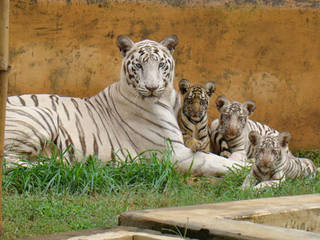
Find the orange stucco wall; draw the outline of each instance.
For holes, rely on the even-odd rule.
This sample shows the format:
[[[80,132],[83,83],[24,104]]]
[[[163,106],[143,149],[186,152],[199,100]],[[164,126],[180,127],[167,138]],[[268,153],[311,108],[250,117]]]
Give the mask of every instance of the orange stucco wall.
[[[178,35],[180,42],[174,54],[176,61],[176,84],[183,77],[195,82],[204,83],[209,80],[216,81],[217,91],[214,97],[209,112],[212,119],[217,116],[214,101],[217,95],[223,94],[234,100],[244,101],[250,99],[257,101],[257,108],[253,118],[269,125],[281,131],[289,131],[293,138],[291,145],[294,148],[320,148],[320,8],[278,7],[245,5],[247,6],[206,4],[180,5],[148,2],[144,3],[111,3],[89,4],[82,2],[68,4],[61,1],[40,1],[33,3],[26,1],[11,0],[10,21],[10,61],[12,68],[9,79],[9,94],[38,93],[54,93],[73,96],[87,96],[95,94],[111,83],[119,79],[121,58],[115,43],[116,35],[127,34],[135,41],[147,38],[159,41],[173,33]]]

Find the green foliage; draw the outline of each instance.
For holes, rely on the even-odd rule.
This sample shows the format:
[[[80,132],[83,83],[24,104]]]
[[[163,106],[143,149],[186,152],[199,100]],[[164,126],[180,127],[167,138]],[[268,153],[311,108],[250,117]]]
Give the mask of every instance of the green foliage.
[[[313,178],[288,179],[278,187],[266,188],[260,191],[249,188],[244,191],[239,188],[249,172],[249,167],[231,169],[223,178],[207,177],[192,178],[190,174],[182,175],[176,171],[176,164],[172,162],[172,151],[169,144],[167,149],[162,151],[147,151],[134,158],[129,155],[124,161],[116,160],[105,164],[93,157],[88,158],[87,161],[71,164],[66,161],[61,161],[63,155],[48,157],[38,157],[37,161],[32,168],[19,167],[12,169],[4,169],[3,182],[3,222],[5,230],[4,240],[57,232],[62,232],[101,227],[114,227],[117,223],[117,216],[123,212],[130,210],[199,204],[267,197],[315,193],[320,193],[320,174]],[[320,150],[300,151],[294,155],[311,158],[317,166],[320,166]]]
[[[155,150],[149,150],[142,153],[133,158],[129,153],[124,162],[117,157],[115,160],[105,163],[102,162],[95,157],[90,157],[82,162],[71,163],[65,160],[64,155],[43,156],[39,156],[31,167],[18,166],[14,168],[7,169],[4,162],[3,185],[3,190],[6,192],[28,193],[39,192],[45,193],[54,192],[58,193],[65,192],[72,194],[77,193],[83,194],[88,193],[102,193],[122,191],[128,189],[133,190],[139,188],[153,189],[153,191],[163,191],[169,187],[178,186],[186,176],[183,176],[176,171],[175,164],[172,160],[172,152],[169,147],[163,151]]]

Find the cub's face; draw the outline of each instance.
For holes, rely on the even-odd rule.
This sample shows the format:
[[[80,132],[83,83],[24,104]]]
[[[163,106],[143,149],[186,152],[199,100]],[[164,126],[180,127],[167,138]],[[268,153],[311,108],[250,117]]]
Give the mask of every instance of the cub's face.
[[[277,169],[280,166],[283,154],[285,154],[288,149],[288,142],[290,138],[290,134],[286,132],[282,133],[278,136],[272,135],[262,136],[256,131],[251,131],[248,136],[250,142],[254,148],[255,154],[254,152],[255,163],[258,168],[262,171],[266,172],[268,169],[271,170]]]
[[[205,88],[197,85],[191,86],[190,85],[189,81],[185,79],[181,79],[179,83],[179,88],[181,93],[183,97],[183,101],[182,110],[184,114],[188,119],[193,121],[196,122],[201,121],[206,114],[208,107],[209,102],[209,98],[213,95],[214,92],[216,87],[214,82],[208,82],[205,87]]]
[[[117,44],[121,52],[124,57],[122,67],[122,74],[124,77],[127,85],[131,87],[137,94],[143,98],[160,98],[167,88],[172,85],[174,74],[174,61],[172,54],[178,42],[178,38],[174,35],[165,39],[159,43],[154,41],[146,40],[134,43],[127,36],[118,36]]]
[[[231,103],[225,96],[221,96],[216,99],[216,105],[218,110],[220,114],[219,119],[219,131],[222,136],[227,139],[231,139],[237,137],[241,135],[246,125],[248,118],[253,112],[255,109],[256,104],[252,101],[248,101],[241,103],[235,101]]]

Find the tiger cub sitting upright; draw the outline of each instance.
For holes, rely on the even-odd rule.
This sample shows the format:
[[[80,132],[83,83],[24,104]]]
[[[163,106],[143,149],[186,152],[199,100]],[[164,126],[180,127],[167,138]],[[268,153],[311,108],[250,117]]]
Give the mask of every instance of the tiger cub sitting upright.
[[[208,82],[205,86],[205,88],[198,85],[190,86],[189,80],[183,79],[179,81],[179,88],[183,98],[182,105],[178,114],[178,123],[183,135],[184,144],[194,152],[199,151],[210,152],[210,139],[208,129],[208,124],[207,111],[209,102],[209,98],[213,95],[216,87],[214,82]]]
[[[261,182],[254,188],[259,189],[269,186],[279,185],[278,184],[288,178],[295,178],[301,176],[305,177],[314,175],[316,168],[314,164],[310,159],[295,157],[288,148],[288,143],[290,139],[290,134],[287,132],[283,132],[276,136],[272,135],[261,136],[257,131],[251,131],[248,136],[251,144],[255,150],[254,155],[255,162],[252,167],[250,174],[246,178],[241,188],[244,189],[257,182]]]
[[[258,131],[261,135],[272,134],[278,135],[277,131],[263,124],[249,119],[249,117],[254,112],[256,105],[254,101],[249,100],[242,103],[235,101],[230,101],[224,96],[219,96],[216,100],[216,105],[220,114],[218,119],[214,120],[211,125],[210,130],[211,140],[213,153],[239,161],[245,161],[249,158],[251,158],[253,153],[248,137],[249,132],[253,130]]]

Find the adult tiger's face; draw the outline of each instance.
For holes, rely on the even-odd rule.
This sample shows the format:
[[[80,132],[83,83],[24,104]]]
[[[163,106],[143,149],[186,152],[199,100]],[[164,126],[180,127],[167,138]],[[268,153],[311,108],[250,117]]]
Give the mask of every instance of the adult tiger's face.
[[[216,103],[217,108],[220,113],[219,120],[219,132],[227,139],[231,139],[237,137],[241,135],[246,125],[248,118],[254,111],[256,106],[254,101],[247,101],[243,103],[237,102],[238,101],[230,102],[225,96],[221,96],[217,98]]]
[[[183,79],[179,81],[179,88],[181,93],[183,97],[183,102],[182,111],[187,118],[195,122],[201,121],[205,115],[207,111],[209,102],[209,98],[213,95],[214,92],[216,87],[214,82],[208,82],[205,87],[205,88],[198,85],[190,86],[189,80]]]
[[[151,40],[145,40],[135,43],[128,37],[122,35],[117,38],[117,44],[123,57],[123,61],[121,75],[121,80],[137,93],[142,99],[147,98],[161,97],[168,87],[172,87],[174,74],[174,69],[175,63],[172,54],[178,42],[177,36],[173,35],[168,37],[159,43]]]
[[[288,149],[288,142],[290,138],[290,134],[286,132],[279,134],[279,136],[271,135],[267,135],[262,137],[257,131],[251,131],[248,136],[251,143],[255,149],[255,155],[254,153],[255,162],[256,166],[258,166],[260,170],[266,172],[268,169],[271,170],[277,169],[280,164],[282,159],[282,155],[285,154]]]

